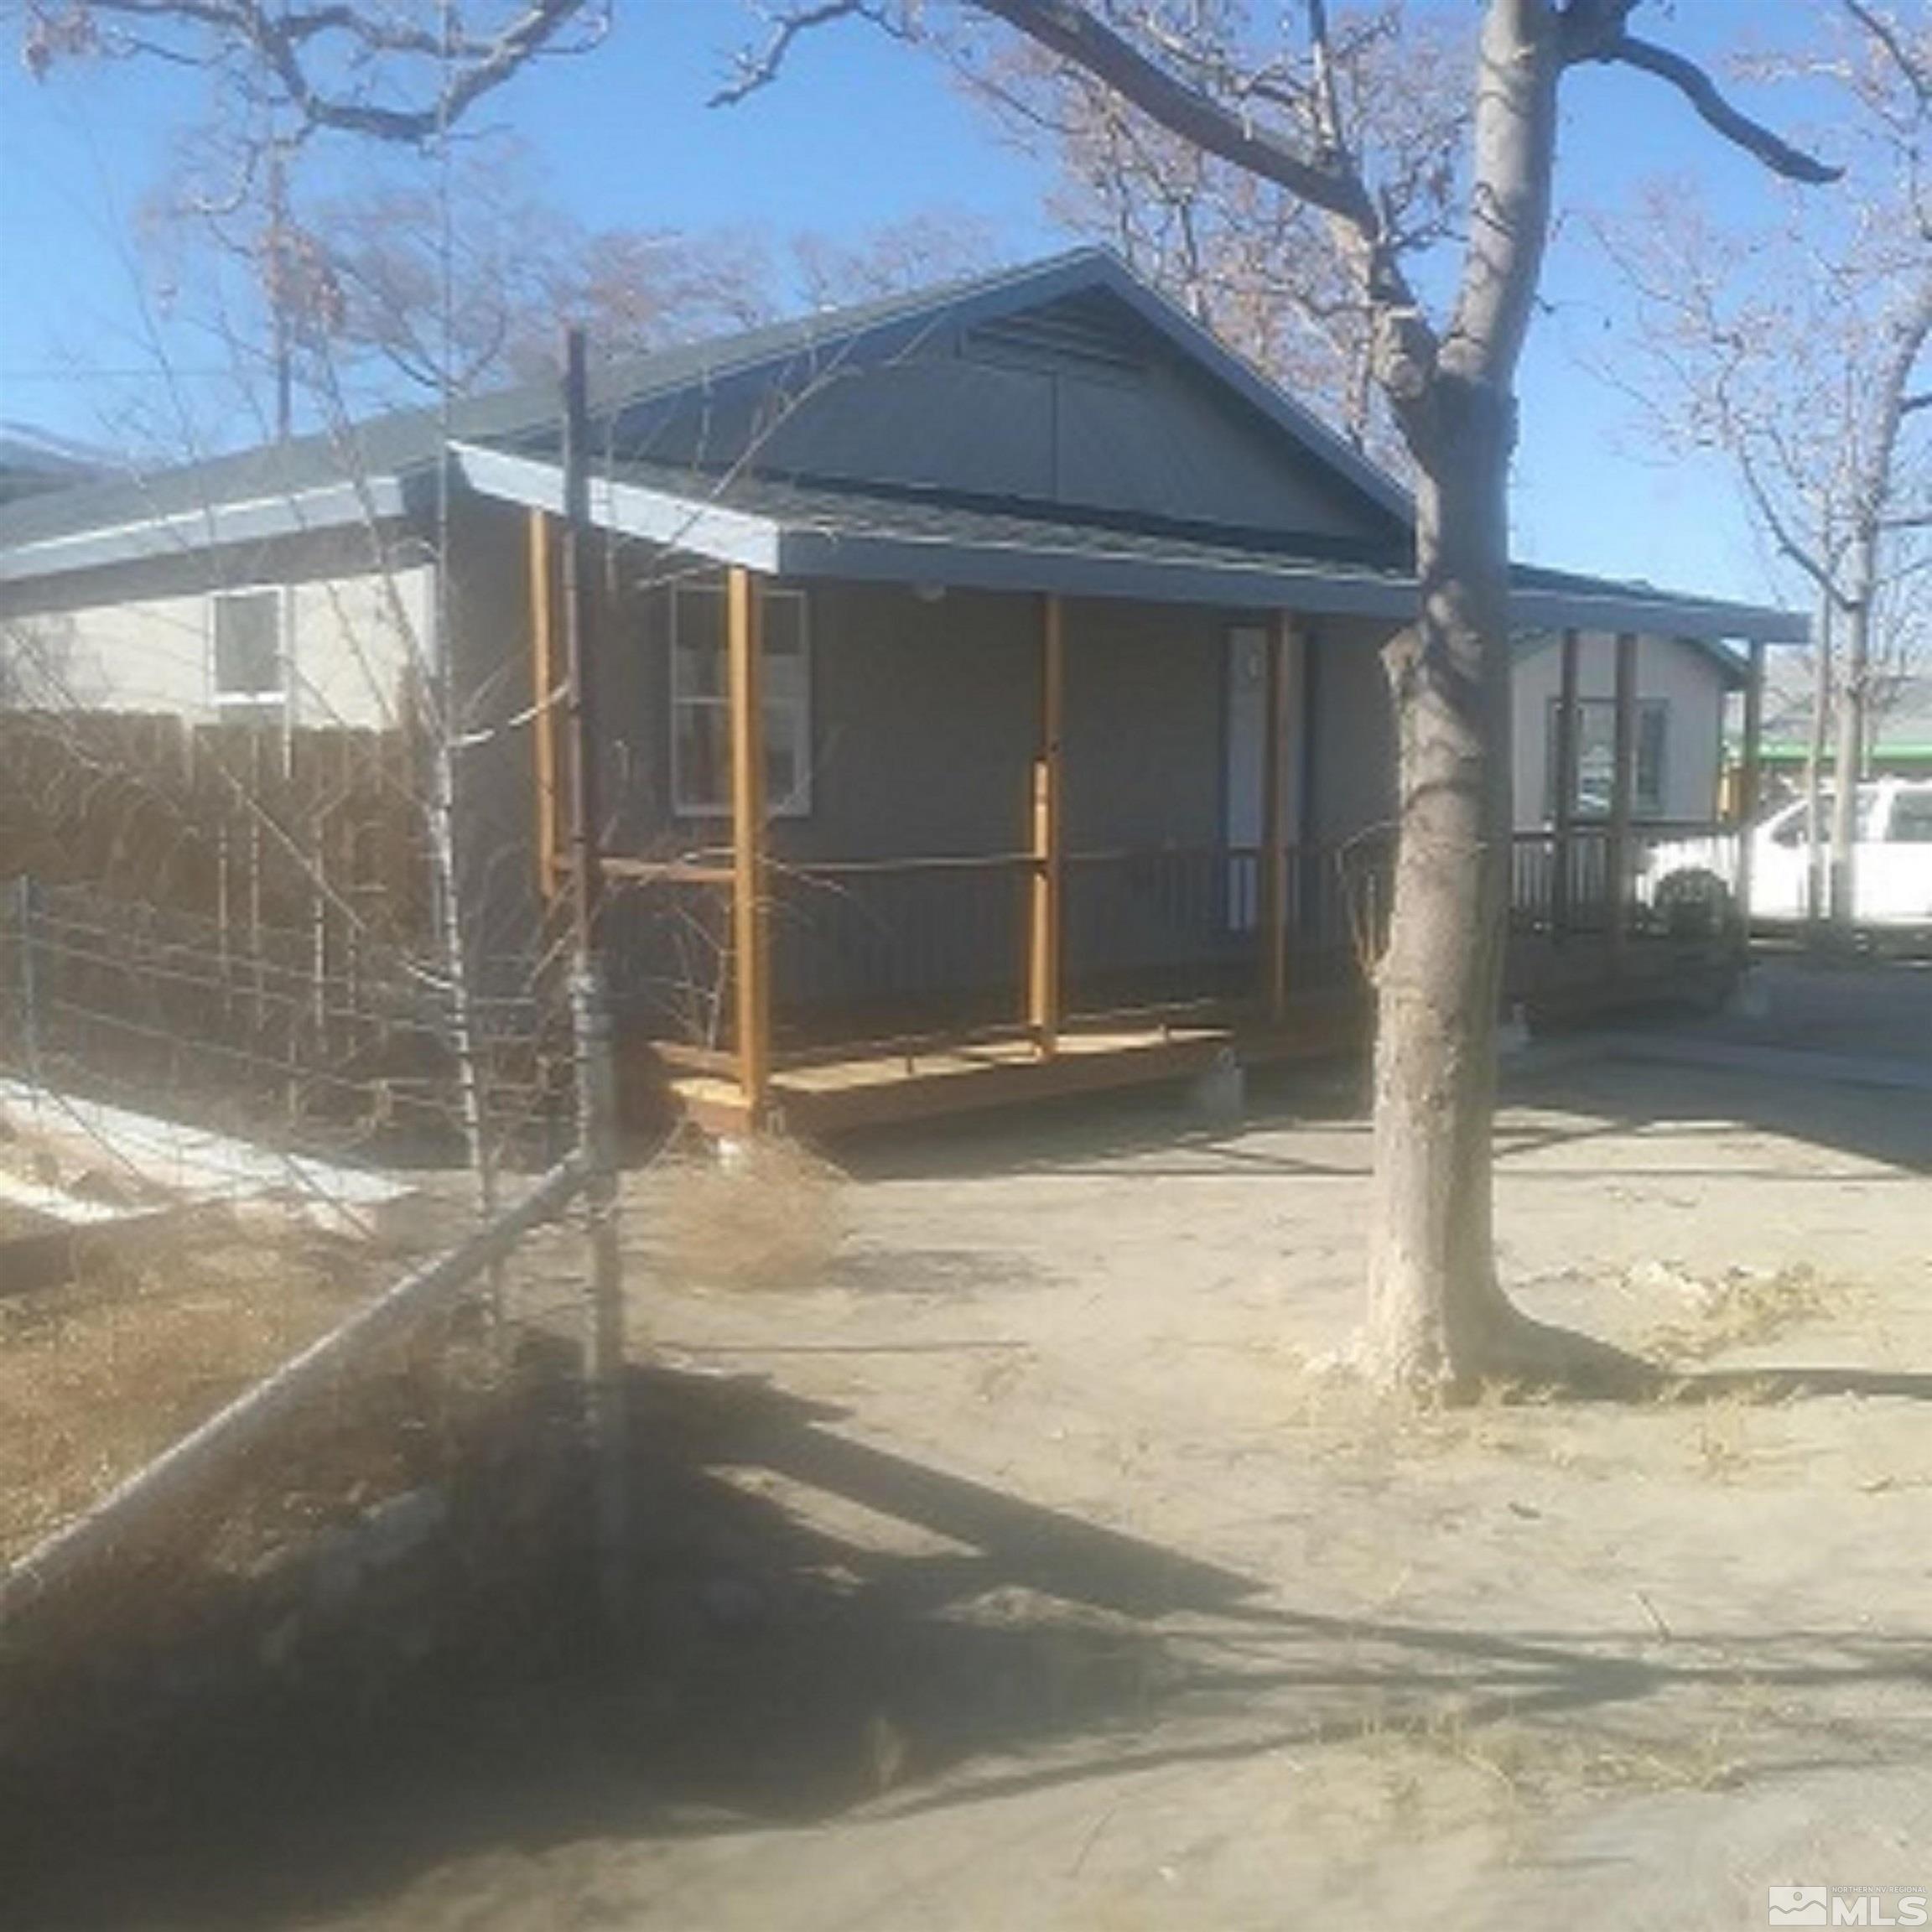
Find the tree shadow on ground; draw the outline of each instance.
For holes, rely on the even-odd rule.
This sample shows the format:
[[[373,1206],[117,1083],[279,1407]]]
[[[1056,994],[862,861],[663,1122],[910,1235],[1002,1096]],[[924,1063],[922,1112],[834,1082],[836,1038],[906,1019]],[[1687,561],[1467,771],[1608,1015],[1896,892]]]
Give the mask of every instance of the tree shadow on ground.
[[[961,1179],[1130,1172],[1136,1178],[1356,1179],[1368,1174],[1371,1153],[1363,1068],[1329,1064],[1251,1071],[1242,1118],[1208,1122],[1190,1106],[1185,1089],[1171,1083],[1095,1096],[1068,1097],[1016,1111],[978,1114],[851,1135],[837,1145],[839,1163],[857,1179]],[[1652,1130],[1718,1137],[1743,1128],[1883,1165],[1894,1172],[1859,1175],[1861,1181],[1914,1181],[1932,1172],[1932,1103],[1914,1091],[1888,1092],[1783,1072],[1771,1058],[1760,1068],[1670,1064],[1665,1058],[1623,1058],[1615,1036],[1576,1035],[1560,1054],[1505,1068],[1497,1150],[1499,1170],[1534,1180],[1649,1176],[1829,1184],[1844,1177],[1781,1164],[1681,1163],[1665,1169],[1606,1161],[1593,1171],[1567,1164],[1538,1166],[1526,1156]],[[1512,1125],[1509,1110],[1524,1106],[1567,1117],[1532,1127]],[[1310,1145],[1299,1150],[1289,1138],[1298,1129],[1310,1130]]]
[[[1737,1396],[1753,1401],[1772,1402],[1806,1398],[1855,1397],[1932,1401],[1932,1372],[1872,1369],[1853,1367],[1775,1366],[1762,1368],[1707,1370],[1670,1374],[1665,1399],[1689,1405]]]
[[[1259,1154],[1243,1145],[1256,1129],[1311,1124],[1349,1135],[1365,1135],[1363,1068],[1340,1060],[1249,1070],[1244,1118],[1210,1118],[1192,1103],[1187,1083],[1165,1081],[1088,1095],[1062,1095],[1014,1106],[859,1131],[840,1138],[834,1150],[841,1167],[858,1179],[963,1179],[1030,1173],[1069,1174],[1132,1158],[1137,1173],[1163,1171],[1145,1164],[1148,1156],[1184,1156],[1194,1172],[1218,1161],[1259,1162]]]
[[[1424,1732],[1451,1706],[1462,1725],[1605,1711],[1714,1682],[1863,1685],[1925,1677],[1923,1653],[1862,1633],[1797,1634],[1790,1659],[1734,1644],[1728,1661],[1592,1637],[1334,1618],[1283,1607],[1265,1582],[854,1440],[836,1412],[794,1399],[763,1379],[640,1370],[631,1390],[643,1568],[622,1654],[600,1644],[580,1516],[554,1510],[537,1535],[499,1535],[434,1576],[436,1642],[412,1662],[363,1644],[273,1691],[242,1681],[144,1731],[63,1727],[57,1704],[44,1708],[44,1735],[0,1771],[0,1849],[8,1925],[43,1928],[286,1925],[376,1906],[454,1861],[534,1857],[601,1837],[635,1842],[829,1820],[860,1810],[931,1808],[1164,1763],[1213,1763],[1406,1723]],[[892,1534],[859,1533],[852,1509]]]
[[[1576,1065],[1532,1070],[1511,1084],[1509,1098],[1577,1115],[1586,1124],[1548,1129],[1546,1143],[1654,1129],[1724,1135],[1740,1127],[1882,1164],[1913,1180],[1932,1172],[1932,1103],[1923,1094],[1841,1084],[1782,1072],[1770,1058],[1761,1069],[1702,1067],[1607,1057]],[[1717,1164],[1649,1171],[1742,1180],[1768,1178],[1801,1184],[1810,1177],[1801,1170],[1775,1164],[1754,1167]],[[1883,1181],[1882,1173],[1856,1177]]]

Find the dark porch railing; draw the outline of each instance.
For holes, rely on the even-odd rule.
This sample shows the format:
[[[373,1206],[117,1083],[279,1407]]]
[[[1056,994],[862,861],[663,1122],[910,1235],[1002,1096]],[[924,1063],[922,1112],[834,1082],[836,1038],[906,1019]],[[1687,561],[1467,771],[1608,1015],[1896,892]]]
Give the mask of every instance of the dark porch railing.
[[[1023,1036],[1030,897],[1041,862],[1023,852],[773,865],[767,904],[776,1048],[795,1062],[847,1047]],[[1256,1010],[1265,1004],[1267,853],[1259,846],[1213,845],[1078,851],[1062,858],[1062,1011],[1068,1023]],[[714,854],[663,866],[611,901],[609,949],[619,1014],[640,1032],[697,1051],[731,1052],[730,880]],[[1352,984],[1384,946],[1392,890],[1394,838],[1380,831],[1343,844],[1291,847],[1281,856],[1287,984],[1291,995]],[[1550,938],[1561,932],[1602,945],[1613,928],[1614,842],[1608,828],[1588,826],[1571,832],[1567,881],[1560,874],[1557,834],[1539,830],[1514,835],[1510,859],[1510,926],[1517,937]],[[1718,839],[1711,826],[1649,823],[1632,829],[1625,846],[1624,929],[1636,937],[1673,931],[1679,914],[1653,904],[1646,856],[1663,844]]]
[[[1035,862],[1023,854],[819,864],[773,868],[768,896],[775,1029],[780,1046],[888,1034],[934,1032],[951,1028],[974,1032],[1017,1023],[1026,957],[1028,893]]]
[[[771,868],[766,898],[776,1045],[793,1056],[843,1043],[1022,1034],[1031,896],[1041,862],[1026,853],[790,864]],[[1259,848],[1218,845],[1077,852],[1062,859],[1062,1010],[1070,1021],[1253,1004],[1262,994],[1265,853]],[[715,854],[696,854],[673,863],[642,865],[612,894],[605,915],[613,998],[621,1021],[636,1032],[697,1052],[731,1051],[730,878]],[[1298,986],[1346,981],[1363,948],[1378,946],[1388,900],[1386,845],[1363,841],[1346,848],[1292,848],[1282,858],[1291,979]]]
[[[1646,821],[1630,828],[1623,841],[1620,881],[1618,834],[1607,824],[1576,825],[1568,832],[1568,867],[1561,863],[1562,836],[1551,828],[1519,832],[1512,839],[1510,908],[1512,929],[1518,933],[1603,935],[1613,931],[1620,900],[1625,931],[1634,933],[1681,932],[1702,936],[1706,928],[1729,922],[1727,890],[1706,891],[1734,876],[1737,832],[1702,821]],[[1659,858],[1681,848],[1681,862],[1665,865],[1662,875],[1685,880],[1696,875],[1701,885],[1686,897],[1670,886],[1659,892]]]
[[[1272,899],[1265,877],[1270,854],[1252,845],[1078,853],[1066,860],[1066,995],[1070,1016],[1197,1005],[1245,1005],[1261,998],[1266,922]],[[1297,986],[1332,984],[1349,975],[1364,949],[1379,947],[1387,901],[1387,849],[1363,841],[1348,848],[1294,847],[1280,856],[1290,980]]]

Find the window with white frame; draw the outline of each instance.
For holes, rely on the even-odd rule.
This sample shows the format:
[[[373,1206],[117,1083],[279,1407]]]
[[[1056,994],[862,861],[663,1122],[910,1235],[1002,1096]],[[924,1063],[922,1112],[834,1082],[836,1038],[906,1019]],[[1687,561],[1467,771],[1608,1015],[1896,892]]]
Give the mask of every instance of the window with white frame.
[[[1581,699],[1576,701],[1576,787],[1571,807],[1574,818],[1607,818],[1611,813],[1615,762],[1615,704],[1613,699]],[[1656,818],[1663,814],[1669,704],[1665,699],[1643,699],[1635,706],[1635,768],[1631,809],[1635,816]],[[1561,699],[1551,697],[1548,708],[1545,798],[1546,816],[1555,817],[1559,782],[1557,771]]]
[[[282,704],[286,694],[285,597],[281,586],[266,587],[218,593],[211,600],[211,678],[214,699],[219,707],[265,709]]]
[[[730,756],[724,589],[714,584],[678,585],[672,595],[671,702],[673,807],[680,816],[721,815],[730,811]],[[802,591],[767,589],[761,593],[763,648],[761,656],[765,792],[769,812],[777,817],[803,817],[811,808],[810,648],[808,599]]]

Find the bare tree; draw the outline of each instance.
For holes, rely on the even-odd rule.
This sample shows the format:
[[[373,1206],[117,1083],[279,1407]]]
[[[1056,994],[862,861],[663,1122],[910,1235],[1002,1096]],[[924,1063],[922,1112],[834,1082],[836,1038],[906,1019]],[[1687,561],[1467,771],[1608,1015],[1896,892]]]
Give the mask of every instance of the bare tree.
[[[1798,573],[1817,602],[1811,754],[1806,764],[1816,873],[1819,778],[1834,695],[1836,730],[1828,888],[1812,896],[1842,935],[1854,922],[1857,781],[1868,746],[1872,712],[1913,634],[1932,517],[1932,25],[1856,0],[1842,0],[1840,34],[1824,53],[1768,69],[1772,75],[1801,70],[1829,80],[1849,110],[1836,124],[1851,167],[1851,191],[1823,210],[1794,196],[1769,225],[1721,230],[1674,183],[1650,188],[1628,219],[1598,229],[1636,299],[1637,332],[1611,371],[1642,403],[1653,431],[1678,448],[1715,448],[1728,460],[1778,559]]]
[[[439,142],[471,111],[538,59],[584,50],[602,39],[610,17],[605,0],[514,0],[460,10],[436,0],[268,5],[259,0],[26,0],[20,12],[23,62],[38,76],[65,60],[91,57],[138,57],[200,70],[214,83],[212,122],[232,138],[299,143],[322,132],[416,148]]]
[[[1356,269],[1322,212],[1295,193],[1149,121],[1088,70],[1060,60],[1031,41],[982,48],[969,41],[958,54],[972,91],[991,103],[1000,121],[1058,170],[1052,208],[1074,230],[1104,234],[1134,268],[1227,343],[1330,419],[1353,444],[1405,471],[1409,454],[1374,382],[1371,310]],[[1470,54],[1465,23],[1438,16],[1415,17],[1400,0],[1389,0],[1336,25],[1332,43],[1332,81],[1348,123],[1377,130],[1371,190],[1404,252],[1419,252],[1454,236],[1464,195],[1471,97],[1463,80]]]
[[[965,210],[935,207],[887,222],[854,237],[836,238],[813,231],[794,236],[788,245],[797,299],[806,309],[819,309],[880,298],[978,273],[991,266],[998,255],[994,238],[984,219]]]
[[[1301,45],[1269,53],[1235,0],[976,0],[969,11],[1005,23],[1058,62],[1088,75],[1152,125],[1306,205],[1326,221],[1366,314],[1371,368],[1415,464],[1418,615],[1385,652],[1399,718],[1400,830],[1390,943],[1379,967],[1366,1366],[1389,1386],[1420,1392],[1464,1393],[1485,1379],[1625,1385],[1642,1372],[1630,1357],[1523,1316],[1497,1280],[1492,1229],[1493,1032],[1501,981],[1509,827],[1509,541],[1506,481],[1516,433],[1515,371],[1535,302],[1550,219],[1560,88],[1567,71],[1592,61],[1633,67],[1670,85],[1716,132],[1789,178],[1823,182],[1833,173],[1744,115],[1694,63],[1630,30],[1637,0],[1486,0],[1470,89],[1473,139],[1460,270],[1446,316],[1431,321],[1412,267],[1413,242],[1374,190],[1377,127],[1353,118],[1337,70],[1337,35],[1323,0],[1308,0]],[[776,16],[765,44],[745,55],[724,98],[736,98],[773,78],[800,33],[838,16],[865,16],[916,40],[926,10],[880,0],[827,0]]]
[[[343,0],[267,7],[259,0],[24,0],[25,58],[37,74],[61,57],[106,53],[200,70],[210,77],[216,104],[198,145],[206,187],[197,198],[208,214],[265,212],[252,251],[276,346],[277,430],[286,437],[292,420],[291,316],[305,330],[326,390],[321,416],[370,526],[377,509],[327,346],[347,314],[339,278],[311,236],[301,236],[289,205],[291,159],[319,134],[344,136],[361,147],[420,149],[435,170],[434,379],[440,417],[428,621],[413,626],[387,568],[382,574],[394,618],[412,640],[411,702],[427,740],[420,817],[428,859],[438,977],[480,1219],[495,1219],[498,1150],[490,1140],[478,903],[458,833],[463,765],[476,743],[468,714],[489,699],[458,667],[452,588],[454,488],[452,415],[462,363],[454,221],[454,129],[484,100],[540,58],[594,45],[608,19],[600,0],[491,0],[463,11],[447,0]],[[592,1252],[590,1372],[603,1555],[613,1582],[624,1575],[625,1480],[620,1406],[610,1400],[623,1352],[609,1112],[587,1104],[580,1113],[580,1152],[598,1182],[587,1195]],[[602,1028],[579,1055],[579,1066],[608,1067]],[[491,1271],[491,1304],[500,1303],[501,1277]]]
[[[365,408],[556,377],[563,328],[581,326],[597,356],[636,354],[756,326],[791,313],[875,298],[986,267],[995,254],[986,227],[971,215],[934,208],[839,238],[811,231],[781,239],[756,228],[588,230],[553,202],[521,143],[492,136],[460,144],[444,170],[428,171],[418,162],[359,170],[357,179],[311,196],[293,166],[262,175],[263,197],[230,205],[202,195],[194,153],[149,199],[143,230],[147,270],[176,306],[226,312],[198,317],[229,342],[239,365],[252,363],[312,401],[325,387]],[[261,345],[251,355],[246,340],[251,306]]]

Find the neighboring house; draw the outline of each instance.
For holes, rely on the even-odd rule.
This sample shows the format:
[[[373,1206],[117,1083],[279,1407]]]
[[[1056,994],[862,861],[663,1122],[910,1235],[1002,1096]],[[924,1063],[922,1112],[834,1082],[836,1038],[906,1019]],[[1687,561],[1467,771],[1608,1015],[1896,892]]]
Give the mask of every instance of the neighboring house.
[[[1866,777],[1932,778],[1932,673],[1909,672],[1880,678],[1865,761]],[[1769,790],[1780,793],[1801,788],[1808,752],[1812,696],[1805,665],[1768,678],[1761,755]],[[1827,769],[1834,750],[1834,740],[1828,736],[1826,750]],[[1729,750],[1734,763],[1740,748],[1733,744]]]
[[[28,425],[0,422],[0,505],[23,496],[72,486],[91,480],[106,471],[107,463],[98,453]]]
[[[1747,664],[1734,652],[1711,638],[1649,634],[1636,638],[1632,815],[1639,822],[1708,824],[1718,818],[1727,699],[1748,683]],[[1558,710],[1561,683],[1560,639],[1541,631],[1519,639],[1513,681],[1514,823],[1520,832],[1554,824],[1558,814]],[[1572,813],[1579,823],[1607,818],[1611,808],[1614,760],[1616,638],[1607,631],[1586,631],[1578,640],[1576,656],[1577,736]]]
[[[1395,807],[1394,725],[1378,650],[1415,607],[1411,506],[1400,487],[1103,252],[1088,252],[614,366],[593,383],[589,625],[605,844],[620,891],[606,929],[622,1024],[704,1117],[725,1123],[775,1104],[809,1125],[1175,1070],[1212,1058],[1241,1025],[1254,1051],[1307,1044],[1361,1000],[1353,963],[1385,910],[1384,863]],[[564,491],[555,393],[539,388],[482,399],[454,412],[444,579],[435,577],[439,425],[428,412],[378,419],[342,443],[318,439],[0,511],[0,615],[59,647],[85,703],[184,708],[288,724],[398,719],[425,670],[446,670],[461,705],[458,813],[477,944],[491,957],[524,943],[561,875],[552,712],[562,644],[554,565]],[[1676,743],[1718,729],[1697,682],[1723,641],[1795,639],[1804,626],[1785,614],[1524,568],[1515,572],[1514,615],[1525,632],[1639,633],[1659,665],[1667,721],[1647,728],[1671,808]],[[1593,942],[1564,954],[1565,984],[1613,969]],[[1512,984],[1533,995],[1545,969],[1520,948]],[[1524,927],[1562,924],[1540,901],[1519,908]],[[1614,972],[1633,975],[1641,948],[1618,948]]]

